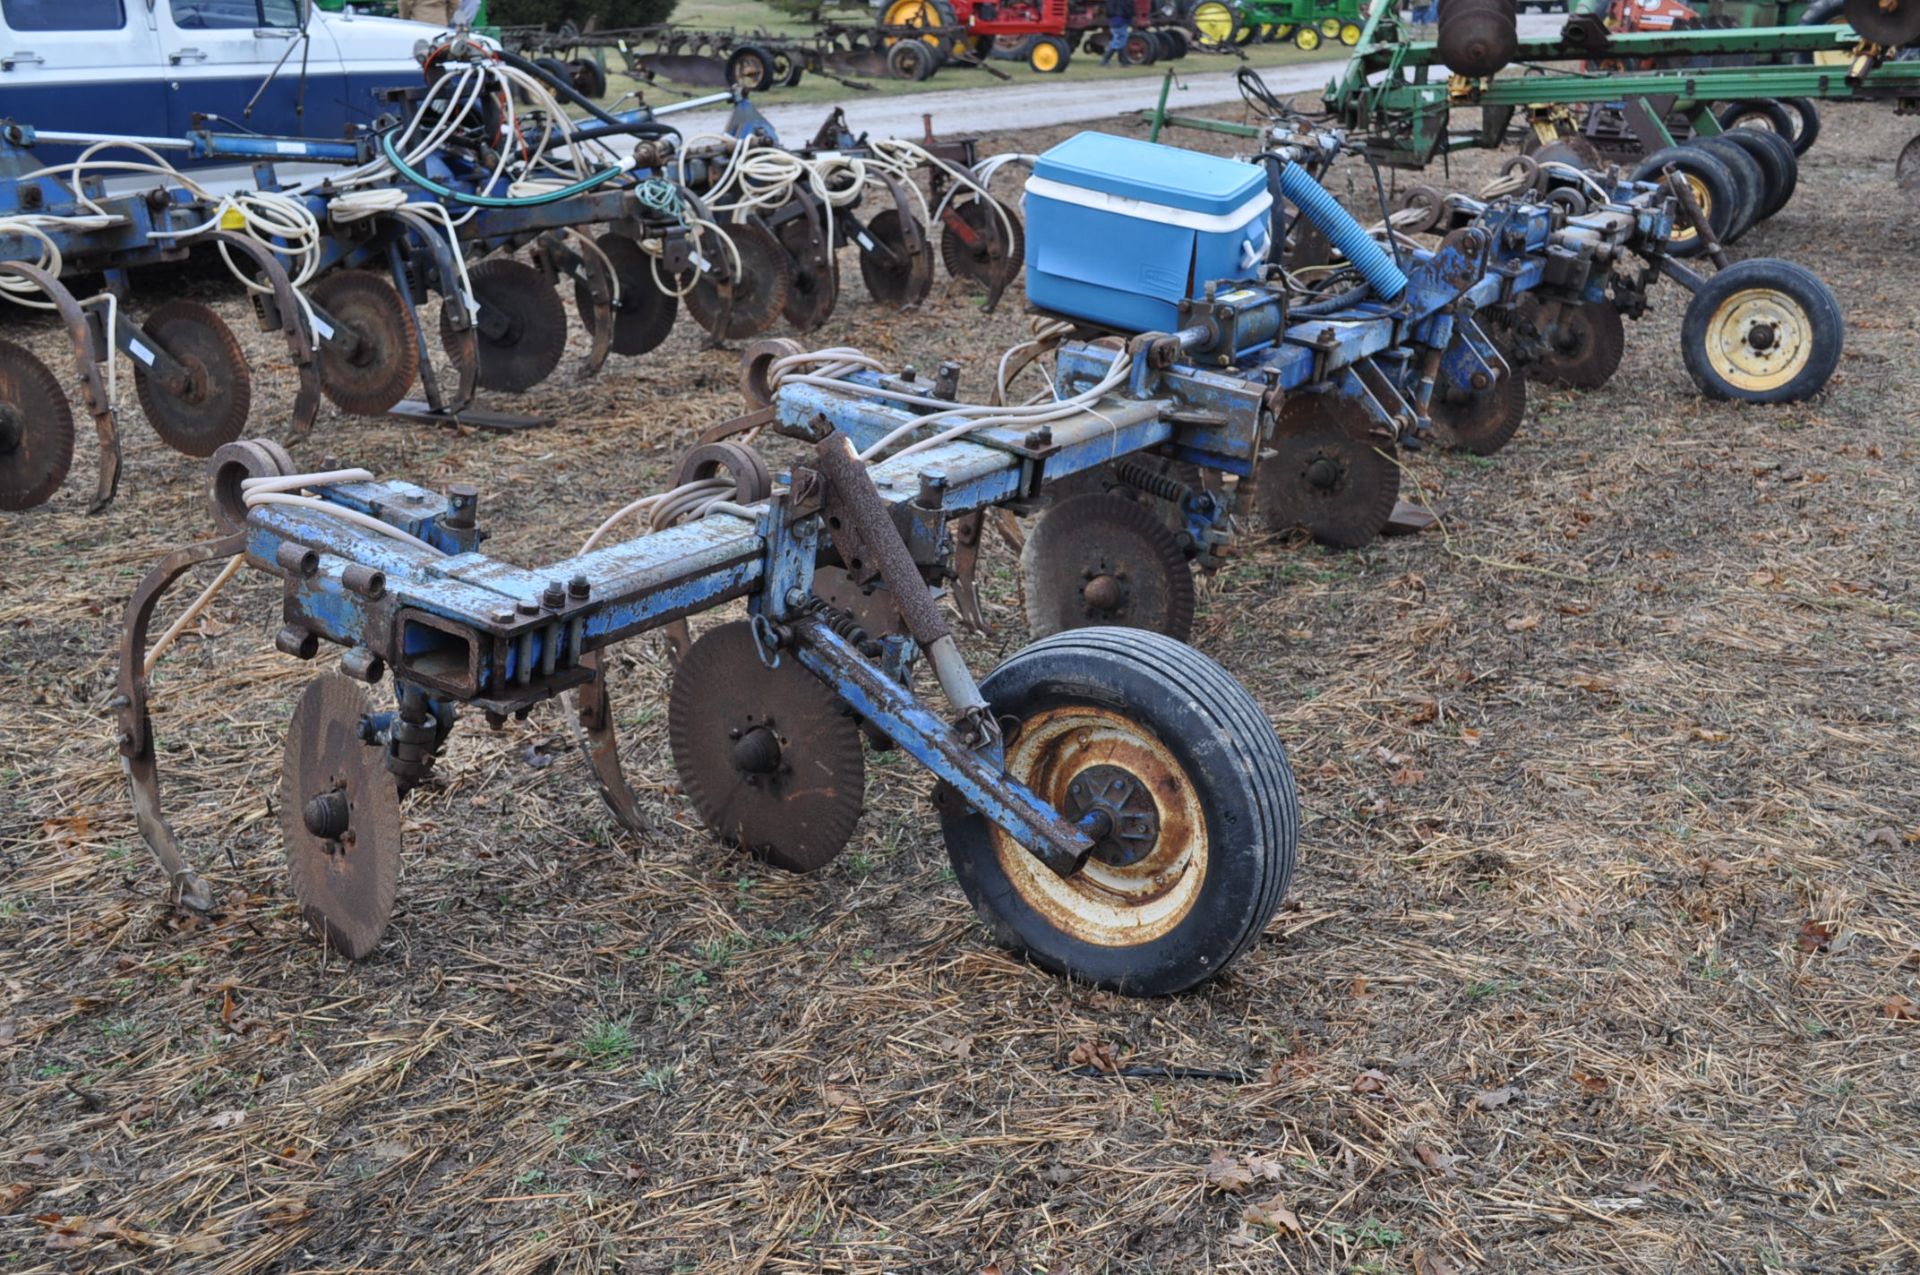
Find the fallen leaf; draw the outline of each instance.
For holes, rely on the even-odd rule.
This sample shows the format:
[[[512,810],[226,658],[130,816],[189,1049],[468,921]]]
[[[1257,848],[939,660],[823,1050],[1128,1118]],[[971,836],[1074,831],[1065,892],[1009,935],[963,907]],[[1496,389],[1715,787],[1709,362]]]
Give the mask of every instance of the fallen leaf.
[[[1070,1065],[1078,1067],[1091,1066],[1110,1075],[1118,1071],[1118,1064],[1115,1050],[1105,1043],[1097,1041],[1083,1041],[1075,1045],[1068,1058]]]
[[[1813,953],[1827,950],[1832,942],[1833,932],[1824,925],[1812,919],[1808,919],[1803,923],[1798,936],[1798,949],[1805,953]]]
[[[979,1270],[978,1275],[1003,1275],[1003,1269],[998,1262],[991,1262]]]
[[[1610,1087],[1610,1081],[1603,1075],[1575,1068],[1571,1076],[1586,1093],[1597,1095],[1605,1093]]]
[[[1899,849],[1903,840],[1897,831],[1889,827],[1882,827],[1875,830],[1868,835],[1866,842],[1866,846],[1883,845],[1890,849]]]
[[[15,1212],[18,1205],[34,1193],[35,1188],[31,1185],[23,1183],[0,1184],[0,1215]]]
[[[824,1087],[823,1098],[828,1107],[848,1112],[852,1114],[860,1114],[866,1112],[866,1106],[855,1090],[848,1086],[829,1084]]]
[[[1427,772],[1409,767],[1404,767],[1390,776],[1390,781],[1396,786],[1416,786],[1424,781]]]
[[[1283,1196],[1277,1194],[1268,1200],[1251,1203],[1243,1210],[1243,1221],[1256,1225],[1268,1227],[1284,1235],[1302,1235],[1304,1230],[1296,1214],[1285,1205]]]
[[[955,1059],[963,1060],[971,1057],[975,1038],[971,1035],[958,1035],[944,1038],[941,1042],[942,1052]]]
[[[1593,694],[1612,694],[1616,687],[1611,680],[1594,675],[1584,674],[1569,679],[1569,686]]]
[[[238,1009],[238,1003],[230,987],[222,992],[223,1000],[220,1017],[223,1024],[231,1024]]]
[[[1692,737],[1699,742],[1717,743],[1726,742],[1729,738],[1729,732],[1696,727],[1692,731]]]
[[[1460,733],[1460,742],[1467,747],[1476,747],[1480,744],[1482,736],[1480,730],[1469,728],[1463,728]]]
[[[1414,1158],[1419,1167],[1450,1177],[1456,1176],[1453,1166],[1461,1160],[1461,1156],[1441,1152],[1424,1144],[1415,1144],[1412,1149]]]
[[[1505,629],[1510,632],[1526,632],[1537,628],[1541,620],[1541,616],[1535,613],[1529,613],[1524,615],[1509,617],[1505,622]]]
[[[1443,1256],[1437,1253],[1422,1249],[1414,1252],[1411,1259],[1415,1275],[1457,1275],[1458,1268]]]
[[[1488,1111],[1510,1104],[1521,1092],[1514,1086],[1509,1085],[1498,1088],[1478,1091],[1468,1104],[1477,1110]]]
[[[1222,1150],[1216,1149],[1210,1153],[1209,1160],[1202,1172],[1203,1182],[1207,1188],[1228,1193],[1241,1191],[1252,1184],[1254,1177],[1251,1171],[1235,1156]]]
[[[1888,1017],[1896,1020],[1913,1021],[1920,1021],[1920,1004],[1903,994],[1895,994],[1883,1005],[1883,1013]]]
[[[1357,1076],[1351,1086],[1353,1092],[1364,1094],[1375,1094],[1384,1092],[1390,1079],[1385,1073],[1377,1069],[1368,1069]]]
[[[223,1130],[236,1127],[245,1121],[246,1112],[242,1109],[233,1109],[214,1114],[207,1122],[209,1127],[216,1130]]]
[[[1350,986],[1350,994],[1356,998],[1368,998],[1373,994],[1369,989],[1368,980],[1363,976],[1355,976]]]
[[[27,1167],[42,1169],[51,1168],[55,1158],[42,1151],[32,1151],[24,1154],[20,1157],[20,1163]]]
[[[226,1246],[223,1241],[217,1234],[202,1232],[177,1241],[169,1248],[169,1252],[193,1255],[206,1255],[220,1251]]]
[[[1431,697],[1423,697],[1412,702],[1405,712],[1405,720],[1412,724],[1422,724],[1432,722],[1438,718],[1440,709],[1438,701]]]

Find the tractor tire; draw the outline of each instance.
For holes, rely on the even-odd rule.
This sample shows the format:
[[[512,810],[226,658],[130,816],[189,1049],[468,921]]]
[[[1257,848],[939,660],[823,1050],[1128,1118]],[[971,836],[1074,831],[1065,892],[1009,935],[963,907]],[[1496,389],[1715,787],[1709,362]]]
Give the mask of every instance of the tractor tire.
[[[1234,45],[1238,19],[1233,8],[1222,0],[1199,0],[1188,14],[1187,21],[1193,35],[1193,43],[1204,51],[1219,52]]]
[[[1043,74],[1059,74],[1066,70],[1071,58],[1071,51],[1065,40],[1058,36],[1046,35],[1037,38],[1028,53],[1028,64],[1035,72]]]
[[[887,0],[879,9],[881,26],[890,27],[963,28],[951,0]],[[940,59],[935,64],[936,69],[945,59],[966,57],[968,52],[964,36],[941,37],[927,36],[921,38]],[[897,42],[900,37],[890,37]]]
[[[1170,51],[1166,56],[1167,60],[1177,60],[1185,58],[1190,50],[1191,44],[1187,31],[1176,27],[1163,28],[1160,32]]]
[[[1312,52],[1318,49],[1322,42],[1322,37],[1318,28],[1311,25],[1302,25],[1294,32],[1293,41],[1296,48],[1303,52]]]

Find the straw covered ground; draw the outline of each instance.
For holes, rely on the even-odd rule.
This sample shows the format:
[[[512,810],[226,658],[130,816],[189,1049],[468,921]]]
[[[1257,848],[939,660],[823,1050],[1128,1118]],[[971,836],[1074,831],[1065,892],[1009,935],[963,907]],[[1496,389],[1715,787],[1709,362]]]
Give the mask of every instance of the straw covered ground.
[[[281,736],[309,668],[275,653],[276,582],[243,574],[160,666],[155,708],[174,823],[223,901],[210,920],[173,909],[131,821],[109,710],[120,609],[133,583],[168,546],[210,534],[199,465],[162,448],[133,409],[120,501],[89,518],[90,454],[51,506],[0,526],[0,1271],[555,1272],[1920,1271],[1920,588],[1916,588],[1915,218],[1891,171],[1909,128],[1882,109],[1833,108],[1793,204],[1738,246],[1821,269],[1849,312],[1848,352],[1828,393],[1796,408],[1718,406],[1697,396],[1678,358],[1679,291],[1665,287],[1611,386],[1589,394],[1538,390],[1522,437],[1498,458],[1410,457],[1408,470],[1445,529],[1347,554],[1260,536],[1206,585],[1196,643],[1247,682],[1289,744],[1306,811],[1300,871],[1266,938],[1226,977],[1193,996],[1139,1003],[1065,984],[997,950],[953,883],[920,774],[896,756],[869,757],[867,818],[843,857],[815,876],[791,878],[713,844],[678,793],[663,737],[663,662],[645,642],[622,665],[620,708],[660,831],[624,834],[601,806],[555,707],[495,734],[468,722],[428,787],[408,801],[400,904],[383,949],[351,966],[313,943],[287,893],[279,830]],[[429,485],[476,482],[491,552],[532,564],[567,552],[612,507],[657,486],[693,435],[736,409],[734,355],[700,349],[687,322],[657,355],[581,380],[582,344],[524,405],[560,415],[557,428],[502,439],[324,414],[299,458],[339,457]],[[820,337],[920,363],[964,355],[975,387],[1025,323],[944,282],[921,313],[887,315],[866,304],[849,259],[849,302]],[[146,285],[219,299],[254,354],[261,422],[286,408],[286,354],[224,286],[195,275]],[[967,644],[978,669],[1025,642],[1007,551],[994,550],[990,637]],[[1108,1064],[1213,1069],[1242,1079],[1156,1079],[1100,1074]],[[1492,173],[1486,158],[1453,165],[1468,188]],[[1060,133],[998,139],[1031,150]]]

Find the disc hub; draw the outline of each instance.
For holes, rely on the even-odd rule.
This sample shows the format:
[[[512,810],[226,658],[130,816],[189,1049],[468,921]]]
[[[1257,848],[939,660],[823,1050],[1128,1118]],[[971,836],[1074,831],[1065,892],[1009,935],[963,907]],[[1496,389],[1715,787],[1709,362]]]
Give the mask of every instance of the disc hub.
[[[1306,468],[1305,475],[1311,486],[1323,491],[1330,491],[1338,485],[1344,474],[1344,468],[1336,458],[1324,455],[1312,457]]]
[[[1121,767],[1098,763],[1079,773],[1068,786],[1068,810],[1096,841],[1092,854],[1103,863],[1118,867],[1130,866],[1147,858],[1156,846],[1160,830],[1157,805],[1145,784]]]
[[[311,797],[303,809],[303,821],[308,831],[315,837],[331,842],[338,842],[348,833],[350,824],[350,807],[346,794],[336,788]]]
[[[1091,611],[1114,613],[1125,604],[1129,591],[1125,583],[1127,573],[1123,571],[1116,574],[1090,572],[1088,581],[1081,592]]]
[[[0,404],[0,454],[6,454],[17,450],[22,440],[23,434],[15,412],[10,405]]]
[[[770,775],[780,769],[782,758],[781,746],[770,720],[765,724],[746,730],[735,729],[729,732],[734,741],[732,758],[735,769],[745,775]]]

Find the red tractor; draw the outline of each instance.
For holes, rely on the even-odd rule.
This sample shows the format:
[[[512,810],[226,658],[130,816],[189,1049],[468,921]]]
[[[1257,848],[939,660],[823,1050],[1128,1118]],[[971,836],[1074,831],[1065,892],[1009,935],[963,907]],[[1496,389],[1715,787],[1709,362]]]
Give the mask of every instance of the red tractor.
[[[1039,73],[1058,73],[1066,69],[1076,48],[1095,54],[1104,53],[1109,34],[1105,0],[888,0],[879,11],[883,36],[926,43],[939,60],[980,62],[996,53],[1014,52]],[[1142,65],[1186,53],[1185,32],[1153,28],[1155,17],[1151,0],[1134,0],[1135,21],[1119,57],[1126,65]]]

